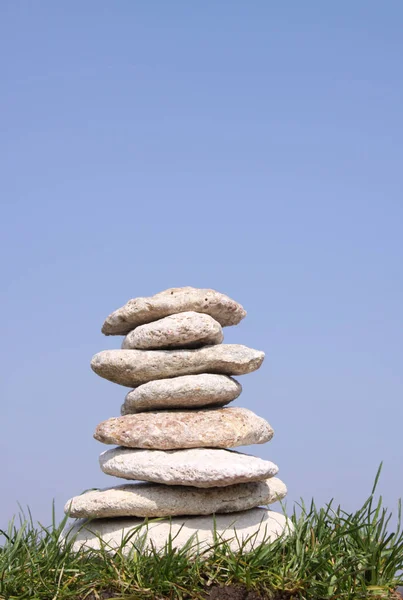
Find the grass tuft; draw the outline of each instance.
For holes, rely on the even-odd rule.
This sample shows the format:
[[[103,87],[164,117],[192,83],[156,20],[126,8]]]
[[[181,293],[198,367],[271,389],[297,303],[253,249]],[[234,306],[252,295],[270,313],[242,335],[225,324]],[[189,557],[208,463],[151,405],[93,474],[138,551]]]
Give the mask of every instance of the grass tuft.
[[[325,507],[317,508],[313,500],[308,507],[302,502],[290,517],[294,527],[293,533],[270,544],[260,544],[251,551],[232,552],[228,545],[217,539],[210,555],[203,553],[189,559],[189,547],[177,551],[174,539],[169,539],[163,552],[147,551],[134,547],[128,556],[123,555],[122,547],[112,554],[107,547],[74,553],[71,548],[73,541],[63,542],[62,534],[67,522],[56,523],[53,506],[51,527],[35,524],[29,511],[27,517],[22,511],[17,524],[13,519],[6,531],[0,530],[0,600],[103,600],[110,598],[125,600],[160,599],[189,599],[224,598],[284,600],[295,598],[310,600],[324,600],[372,598],[396,598],[395,588],[403,583],[403,533],[401,527],[401,505],[399,501],[396,530],[390,531],[391,514],[382,506],[382,498],[374,499],[380,472],[379,468],[371,495],[361,508],[351,514],[330,502]]]

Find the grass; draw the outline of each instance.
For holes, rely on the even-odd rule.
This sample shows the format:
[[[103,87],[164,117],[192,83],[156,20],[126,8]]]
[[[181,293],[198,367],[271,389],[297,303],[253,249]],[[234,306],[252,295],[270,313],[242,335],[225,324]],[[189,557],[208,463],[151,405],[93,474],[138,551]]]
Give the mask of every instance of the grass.
[[[247,600],[262,598],[277,600],[296,598],[311,600],[332,599],[386,598],[396,597],[394,589],[402,584],[403,554],[403,532],[401,528],[401,506],[399,502],[396,531],[389,532],[391,514],[382,506],[382,497],[377,502],[374,495],[380,473],[379,469],[371,495],[360,509],[353,513],[348,513],[330,503],[322,508],[302,503],[290,517],[295,529],[292,534],[271,544],[262,544],[249,553],[241,551],[234,553],[223,543],[216,544],[211,555],[202,555],[189,560],[186,550],[176,551],[168,541],[165,551],[158,554],[154,552],[142,553],[135,550],[126,558],[120,549],[112,555],[105,550],[71,552],[71,542],[63,545],[61,536],[66,521],[56,525],[53,512],[53,524],[49,527],[35,526],[31,516],[21,517],[18,526],[12,522],[7,531],[0,531],[0,599],[61,600],[99,600],[109,598],[129,600],[153,599],[220,598]]]

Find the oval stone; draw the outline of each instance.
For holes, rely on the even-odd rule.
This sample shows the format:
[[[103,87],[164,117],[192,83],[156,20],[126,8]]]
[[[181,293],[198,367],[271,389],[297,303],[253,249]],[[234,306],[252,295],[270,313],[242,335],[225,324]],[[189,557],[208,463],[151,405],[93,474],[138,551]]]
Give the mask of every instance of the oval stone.
[[[102,453],[99,458],[102,471],[109,475],[131,480],[148,481],[170,485],[183,485],[203,488],[220,487],[240,483],[263,480],[275,476],[278,472],[278,468],[274,463],[259,458],[235,451],[221,449],[203,448],[167,451],[131,449],[127,448],[113,448]]]
[[[80,520],[66,527],[63,533],[63,539],[72,539],[72,552],[78,552],[82,550],[94,549],[113,554],[118,550],[125,554],[140,552],[163,552],[168,544],[177,549],[186,547],[187,555],[195,555],[201,552],[206,556],[212,553],[217,545],[217,538],[222,542],[226,542],[233,552],[249,552],[263,544],[270,543],[281,535],[286,535],[293,531],[293,524],[284,514],[262,508],[256,508],[233,514],[196,517],[178,517],[150,522],[143,519],[135,518]]]
[[[274,477],[262,481],[238,484],[224,487],[204,489],[184,486],[169,486],[153,483],[143,483],[129,484],[98,490],[89,491],[73,498],[66,503],[64,511],[71,517],[80,518],[141,517],[164,517],[182,515],[205,515],[217,513],[231,513],[249,509],[262,505],[268,505],[284,498],[287,492],[286,486],[281,480]]]
[[[139,326],[130,332],[124,339],[122,343],[122,349],[149,349],[190,348],[195,348],[207,345],[220,344],[223,340],[223,334],[221,325],[210,316],[206,314],[191,312],[183,312],[183,313],[172,315],[151,323]]]
[[[264,353],[239,344],[221,344],[192,350],[106,350],[95,355],[91,362],[91,367],[98,375],[115,383],[130,387],[136,387],[153,380],[162,379],[186,375],[206,373],[237,375],[247,374],[258,369],[264,360]]]
[[[199,374],[152,381],[135,388],[127,394],[121,410],[122,414],[131,414],[150,410],[161,409],[186,408],[200,408],[206,406],[222,406],[236,399],[242,391],[242,386],[238,381],[226,375],[208,374]]]
[[[164,450],[188,448],[229,448],[254,444],[262,444],[268,442],[273,436],[274,432],[268,422],[248,409],[237,407],[198,410],[178,411],[152,411],[111,418],[99,424],[96,429],[94,436],[100,442],[107,444],[113,444],[131,448],[156,449]]]
[[[130,300],[123,306],[107,317],[101,331],[106,335],[125,335],[136,327],[162,318],[174,314],[191,311],[207,314],[211,316],[223,326],[236,325],[246,316],[246,312],[241,305],[222,293],[209,289],[202,289],[190,287],[171,288],[149,297],[141,297]]]

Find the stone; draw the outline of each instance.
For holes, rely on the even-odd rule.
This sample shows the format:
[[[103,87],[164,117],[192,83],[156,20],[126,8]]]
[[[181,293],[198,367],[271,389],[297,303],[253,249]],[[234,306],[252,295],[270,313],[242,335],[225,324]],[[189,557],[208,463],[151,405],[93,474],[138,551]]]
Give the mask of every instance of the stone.
[[[263,508],[256,508],[232,514],[208,516],[178,517],[155,521],[132,518],[97,519],[92,521],[80,520],[66,527],[63,538],[72,541],[72,551],[77,552],[83,549],[98,549],[102,546],[104,551],[114,553],[120,547],[126,556],[131,552],[164,551],[168,542],[176,549],[185,549],[189,556],[201,552],[205,555],[210,554],[217,541],[221,543],[226,542],[234,553],[239,550],[248,552],[264,543],[270,543],[283,534],[286,535],[293,530],[292,524],[283,514]]]
[[[237,407],[197,410],[188,410],[152,411],[111,418],[99,424],[96,429],[94,438],[103,443],[132,448],[167,450],[189,448],[230,448],[255,444],[262,444],[268,442],[273,436],[274,432],[268,422],[248,409]]]
[[[102,471],[106,474],[130,480],[148,481],[170,485],[183,485],[204,488],[221,487],[241,483],[259,481],[275,476],[278,472],[278,468],[274,463],[259,458],[235,451],[220,449],[202,448],[166,451],[122,448],[113,448],[102,453],[99,458]]]
[[[232,378],[225,375],[207,374],[200,374],[175,377],[170,379],[162,379],[148,382],[134,389],[127,394],[121,410],[122,414],[131,414],[156,409],[191,408],[198,408],[208,406],[224,406],[238,397],[242,390],[241,384]]]
[[[268,505],[284,498],[287,492],[286,485],[279,479],[274,477],[263,481],[238,484],[232,486],[204,489],[181,486],[168,486],[152,483],[142,483],[128,484],[100,490],[89,491],[68,501],[65,506],[65,513],[74,518],[148,517],[164,517],[182,515],[207,515],[217,513],[229,513],[241,511],[263,505]]]
[[[235,375],[247,374],[258,369],[264,360],[264,352],[252,349],[242,345],[232,344],[223,344],[214,346],[207,346],[199,349],[187,350],[105,350],[95,355],[91,362],[91,367],[95,373],[108,380],[128,387],[136,387],[153,380],[162,379],[185,375],[208,373]]]
[[[189,287],[171,288],[149,297],[141,297],[130,300],[122,307],[118,309],[108,316],[103,325],[102,332],[106,335],[125,335],[136,327],[165,317],[174,314],[191,311],[210,315],[223,326],[236,325],[246,316],[246,312],[241,305],[222,293],[209,289],[202,289]]]
[[[122,349],[145,349],[195,348],[207,345],[220,344],[223,340],[223,334],[221,325],[209,315],[195,312],[182,312],[182,313],[171,315],[154,322],[139,326],[132,330],[124,339],[122,345]]]

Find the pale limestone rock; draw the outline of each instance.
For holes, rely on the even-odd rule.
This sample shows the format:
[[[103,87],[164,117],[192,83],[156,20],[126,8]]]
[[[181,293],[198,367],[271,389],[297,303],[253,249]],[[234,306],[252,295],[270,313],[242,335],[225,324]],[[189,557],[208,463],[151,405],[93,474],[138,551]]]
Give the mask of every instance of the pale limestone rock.
[[[127,394],[122,409],[122,414],[131,414],[156,409],[191,408],[198,408],[206,406],[222,406],[237,398],[242,390],[241,384],[235,380],[225,375],[207,374],[198,374],[151,381],[136,388]]]
[[[274,432],[268,422],[248,409],[237,407],[197,410],[180,410],[146,412],[111,418],[99,424],[96,429],[94,438],[103,443],[132,448],[167,450],[187,448],[230,448],[255,444],[262,444],[268,442],[273,436]]]
[[[162,318],[174,314],[191,311],[210,315],[223,326],[236,325],[246,316],[246,312],[241,305],[222,293],[209,289],[202,289],[189,287],[171,288],[150,297],[141,297],[130,300],[123,306],[107,317],[101,331],[106,335],[125,335],[136,327]]]
[[[146,481],[171,485],[183,485],[204,488],[221,487],[241,483],[259,481],[275,476],[278,472],[278,468],[274,463],[239,452],[221,449],[202,448],[165,451],[122,448],[113,448],[102,453],[99,458],[102,471],[109,475],[120,477],[124,479]]]
[[[207,345],[220,344],[223,340],[223,334],[221,325],[209,315],[195,312],[182,312],[182,313],[171,315],[163,318],[157,321],[139,326],[132,330],[124,339],[122,345],[122,349],[144,349],[196,348]]]
[[[207,373],[234,375],[246,374],[256,370],[260,367],[264,359],[264,352],[252,349],[242,345],[232,344],[222,344],[191,350],[106,350],[95,355],[92,360],[91,367],[98,375],[113,382],[130,387],[136,387],[153,380],[194,374]]]
[[[147,517],[165,517],[181,515],[206,515],[216,513],[229,513],[247,510],[258,506],[271,504],[285,497],[287,490],[283,482],[274,477],[263,481],[239,484],[231,486],[205,489],[181,486],[168,486],[152,483],[142,483],[130,484],[99,490],[89,491],[68,501],[65,506],[65,513],[74,518]]]
[[[226,542],[234,552],[240,550],[248,552],[264,543],[270,543],[283,534],[288,535],[293,529],[292,523],[282,514],[262,508],[255,508],[234,514],[194,517],[183,517],[147,522],[142,519],[128,518],[97,519],[92,521],[80,520],[73,525],[68,525],[64,532],[64,539],[74,538],[72,549],[76,552],[82,549],[99,549],[102,543],[104,550],[113,553],[124,544],[122,550],[126,555],[133,551],[147,552],[148,550],[163,551],[170,540],[173,548],[180,549],[185,547],[190,556],[202,552],[205,556],[211,553],[216,541],[220,543]]]

